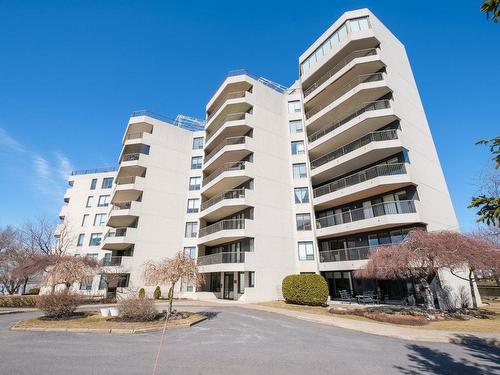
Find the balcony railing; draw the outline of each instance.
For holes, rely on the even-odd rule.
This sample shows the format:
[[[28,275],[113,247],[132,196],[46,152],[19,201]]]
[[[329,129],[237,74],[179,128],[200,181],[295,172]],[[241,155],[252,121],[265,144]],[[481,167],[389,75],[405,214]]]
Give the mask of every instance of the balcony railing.
[[[210,113],[207,118],[208,122],[213,116],[224,104],[227,100],[245,97],[247,91],[239,91],[237,92],[232,92],[227,94],[220,102]]]
[[[359,50],[353,52],[343,59],[332,68],[304,91],[304,97],[306,97],[312,93],[315,89],[321,85],[338,72],[344,67],[352,61],[357,58],[375,55],[377,54],[377,48],[373,48],[369,49]]]
[[[239,113],[238,113],[227,115],[224,119],[222,123],[219,128],[211,132],[207,131],[205,143],[207,143],[212,137],[216,132],[219,129],[223,126],[228,122],[235,121],[244,120],[246,116],[247,113],[243,112]]]
[[[223,173],[227,171],[244,170],[247,162],[245,161],[239,161],[237,162],[229,162],[224,164],[219,168],[215,170],[215,171],[205,178],[203,179],[203,183],[204,187],[206,185],[217,177]]]
[[[350,143],[324,155],[312,161],[311,162],[311,169],[314,169],[329,162],[367,145],[373,142],[379,142],[384,141],[393,140],[398,138],[397,130],[393,129],[389,129],[391,130],[378,131],[370,133]]]
[[[137,132],[133,133],[130,133],[126,135],[126,139],[135,139],[142,138],[144,133],[145,132]]]
[[[105,238],[110,237],[125,237],[127,232],[127,228],[117,228],[113,231],[108,231],[108,232],[105,236]]]
[[[336,121],[324,128],[312,134],[308,137],[309,143],[313,142],[331,132],[350,121],[366,112],[376,110],[386,109],[390,108],[390,100],[381,100],[377,101],[369,102],[363,104],[362,107],[352,113],[343,119],[338,121]]]
[[[386,215],[391,215],[412,213],[416,212],[414,200],[405,200],[399,201],[385,202],[369,206],[343,212],[316,219],[316,225],[317,229],[339,225]]]
[[[315,198],[334,192],[338,190],[358,184],[381,176],[398,175],[406,173],[406,167],[404,163],[397,163],[393,164],[385,164],[372,167],[351,175],[318,187],[313,190],[313,194]]]
[[[319,258],[321,263],[328,262],[348,261],[352,261],[368,259],[370,255],[378,246],[364,246],[362,247],[358,247],[342,249],[338,249],[319,252]]]
[[[103,266],[120,266],[122,262],[122,256],[114,256],[107,258],[105,257],[103,260]]]
[[[238,137],[230,137],[225,139],[220,143],[206,156],[205,157],[204,162],[206,163],[218,152],[224,147],[228,145],[243,144],[244,144],[246,140],[246,136],[240,136]]]
[[[116,184],[119,185],[127,184],[131,184],[135,183],[136,176],[128,176],[126,177],[121,177],[116,179]]]
[[[380,81],[384,79],[384,73],[375,73],[369,74],[361,75],[356,78],[340,89],[334,95],[330,97],[327,104],[323,104],[317,105],[312,108],[305,113],[306,119],[310,118],[314,115],[318,113],[323,109],[327,107],[333,102],[338,99],[357,86],[364,83]]]
[[[245,219],[227,219],[208,226],[200,229],[199,234],[200,238],[220,231],[227,230],[236,230],[245,228]]]
[[[122,202],[117,202],[113,203],[113,208],[111,209],[115,210],[130,209],[131,207],[132,201],[124,201]]]
[[[129,153],[131,154],[127,154],[123,155],[122,160],[122,162],[133,161],[139,160],[140,154],[141,153]]]
[[[245,259],[245,252],[223,252],[219,253],[203,256],[197,258],[197,266],[203,266],[215,264],[232,263],[244,263]]]
[[[234,189],[232,190],[228,190],[221,193],[206,201],[201,204],[201,211],[205,210],[214,205],[224,200],[231,199],[245,198],[245,190],[247,189]]]

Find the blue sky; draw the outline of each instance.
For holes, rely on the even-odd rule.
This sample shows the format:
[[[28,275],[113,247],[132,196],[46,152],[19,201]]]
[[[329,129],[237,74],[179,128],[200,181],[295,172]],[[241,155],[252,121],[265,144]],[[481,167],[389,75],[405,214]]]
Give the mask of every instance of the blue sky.
[[[498,73],[500,25],[487,20],[479,10],[480,1],[435,2],[367,1],[214,1],[210,2],[124,1],[0,1],[0,146],[0,225],[19,224],[33,216],[46,215],[56,218],[66,186],[65,177],[70,170],[114,165],[120,149],[120,140],[129,115],[133,110],[146,109],[172,116],[181,113],[202,117],[205,104],[228,70],[244,68],[285,85],[291,84],[298,76],[298,56],[345,10],[368,7],[393,31],[406,47],[462,229],[473,229],[475,225],[474,211],[466,208],[471,196],[477,191],[481,171],[491,167],[487,147],[473,145],[476,140],[497,135],[500,131],[498,111],[500,79]]]

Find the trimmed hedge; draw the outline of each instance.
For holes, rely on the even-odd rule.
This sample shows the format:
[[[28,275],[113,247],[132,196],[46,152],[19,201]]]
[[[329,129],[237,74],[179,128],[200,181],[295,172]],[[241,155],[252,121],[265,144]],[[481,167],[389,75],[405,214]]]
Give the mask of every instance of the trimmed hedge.
[[[37,301],[39,297],[38,296],[22,295],[14,295],[12,296],[0,296],[0,307],[5,307],[9,308],[16,307],[14,308],[23,307],[35,307]]]
[[[155,300],[159,300],[161,297],[161,290],[159,286],[157,286],[154,291],[153,296],[153,297]]]
[[[138,293],[138,297],[142,299],[146,298],[145,297],[145,290],[144,288],[140,288]]]
[[[327,283],[323,276],[315,274],[302,274],[300,275],[289,275],[284,278],[282,284],[282,291],[284,299],[288,303],[303,305],[321,306],[325,306],[327,302],[329,291]]]

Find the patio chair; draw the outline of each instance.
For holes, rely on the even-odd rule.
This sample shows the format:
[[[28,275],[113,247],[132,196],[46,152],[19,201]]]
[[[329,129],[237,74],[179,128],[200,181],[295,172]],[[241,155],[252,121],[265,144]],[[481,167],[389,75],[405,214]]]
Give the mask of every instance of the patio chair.
[[[379,300],[378,295],[372,291],[366,291],[362,293],[361,302],[364,303],[370,303],[375,304],[375,303],[379,304],[380,303]]]
[[[339,290],[339,292],[341,299],[341,303],[352,303],[353,299],[354,300],[351,296],[350,292],[346,290]]]

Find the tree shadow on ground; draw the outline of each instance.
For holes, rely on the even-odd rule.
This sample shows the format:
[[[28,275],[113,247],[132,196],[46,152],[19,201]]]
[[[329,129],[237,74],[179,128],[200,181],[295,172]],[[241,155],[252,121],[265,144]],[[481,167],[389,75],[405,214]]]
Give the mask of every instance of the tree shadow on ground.
[[[485,339],[470,335],[458,335],[450,341],[457,345],[465,347],[466,351],[473,359],[467,358],[453,358],[450,354],[424,346],[415,344],[406,345],[406,347],[412,351],[408,354],[408,358],[411,364],[407,367],[396,366],[396,369],[403,374],[410,375],[415,375],[424,373],[435,374],[457,374],[488,375],[496,373],[500,373],[500,349],[498,341]]]
[[[216,318],[218,316],[219,312],[209,311],[202,311],[197,313],[206,316],[207,320],[211,320]]]

